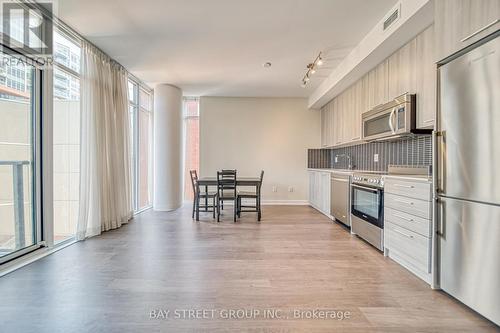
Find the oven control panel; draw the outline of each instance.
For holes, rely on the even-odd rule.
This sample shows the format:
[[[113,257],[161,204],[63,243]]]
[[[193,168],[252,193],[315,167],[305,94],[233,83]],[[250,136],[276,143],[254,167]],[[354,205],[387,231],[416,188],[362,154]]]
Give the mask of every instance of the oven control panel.
[[[383,179],[381,175],[374,174],[366,175],[354,174],[352,179],[353,183],[361,185],[369,186],[373,187],[382,188],[383,186]]]

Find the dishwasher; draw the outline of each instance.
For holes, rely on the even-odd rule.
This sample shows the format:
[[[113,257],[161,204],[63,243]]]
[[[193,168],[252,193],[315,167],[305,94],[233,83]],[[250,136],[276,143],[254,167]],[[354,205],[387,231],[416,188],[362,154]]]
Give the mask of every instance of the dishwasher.
[[[350,174],[342,174],[332,173],[331,180],[331,215],[338,221],[349,227],[351,226],[350,219]]]

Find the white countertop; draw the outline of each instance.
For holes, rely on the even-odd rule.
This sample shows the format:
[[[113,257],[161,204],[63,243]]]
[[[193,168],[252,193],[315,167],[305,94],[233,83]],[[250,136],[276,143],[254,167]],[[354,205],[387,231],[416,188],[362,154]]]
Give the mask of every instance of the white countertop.
[[[422,175],[384,175],[384,178],[400,179],[416,181],[420,181],[431,182],[432,180],[432,176]]]
[[[356,169],[354,170],[342,169],[320,168],[308,168],[308,171],[328,172],[332,173],[347,174],[351,175],[355,173],[368,174],[382,174],[384,178],[401,179],[417,181],[421,181],[430,182],[432,181],[432,177],[424,175],[390,175],[385,172],[366,170],[360,170]]]
[[[386,174],[386,172],[377,171],[365,170],[353,169],[355,170],[342,169],[322,168],[319,169],[315,168],[308,168],[308,171],[317,171],[326,172],[337,173],[350,174],[357,173],[376,174]]]

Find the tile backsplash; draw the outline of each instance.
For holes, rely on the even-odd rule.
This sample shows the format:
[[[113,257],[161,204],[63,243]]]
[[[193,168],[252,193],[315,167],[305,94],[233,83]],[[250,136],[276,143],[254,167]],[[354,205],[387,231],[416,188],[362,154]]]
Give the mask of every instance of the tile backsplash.
[[[401,139],[397,141],[375,142],[365,143],[348,147],[328,149],[308,149],[308,168],[324,168],[347,169],[348,161],[343,154],[350,155],[355,169],[386,172],[389,164],[420,166],[427,166],[432,164],[432,137],[429,135],[412,138]],[[374,156],[378,153],[378,162],[374,162]],[[337,162],[335,162],[335,156],[337,156]]]

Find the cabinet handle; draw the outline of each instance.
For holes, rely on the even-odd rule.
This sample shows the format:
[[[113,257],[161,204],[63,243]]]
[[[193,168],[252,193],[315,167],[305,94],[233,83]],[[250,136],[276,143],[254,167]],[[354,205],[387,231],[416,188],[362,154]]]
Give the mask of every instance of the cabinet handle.
[[[462,39],[461,38],[461,42],[464,42],[485,30],[491,27],[497,23],[500,22],[500,19],[497,19],[495,20],[483,27],[478,30],[467,36]]]
[[[399,187],[409,188],[413,189],[415,187],[412,185],[406,185],[398,184],[394,184],[394,186]]]
[[[434,122],[434,119],[430,119],[422,121],[425,123],[429,123]]]
[[[413,205],[414,203],[412,202],[398,199],[394,199],[394,201],[406,204]]]
[[[414,219],[410,218],[407,218],[403,216],[396,214],[394,214],[394,218],[395,217],[411,222],[414,222]]]
[[[406,237],[411,239],[415,238],[411,235],[409,235],[400,231],[395,229],[390,229],[393,231]]]

